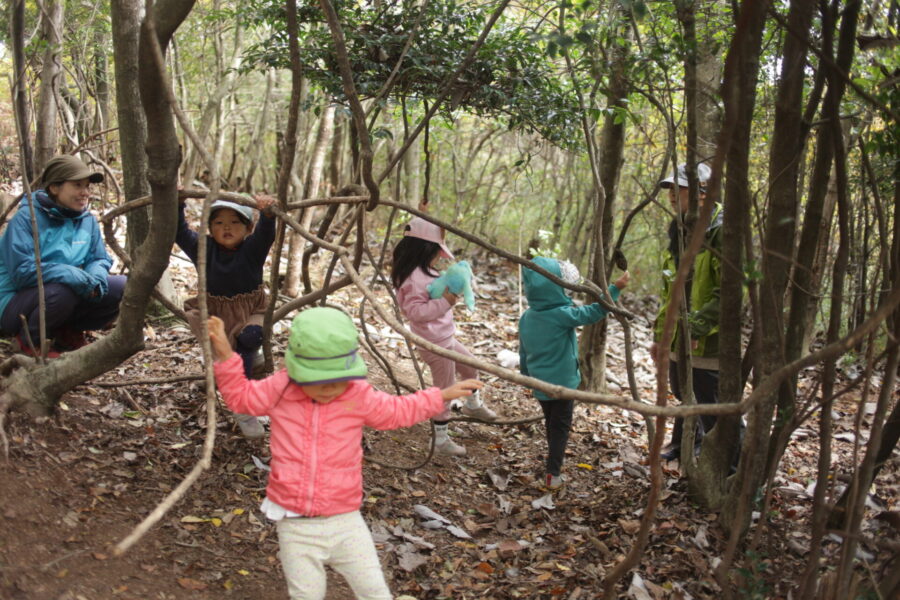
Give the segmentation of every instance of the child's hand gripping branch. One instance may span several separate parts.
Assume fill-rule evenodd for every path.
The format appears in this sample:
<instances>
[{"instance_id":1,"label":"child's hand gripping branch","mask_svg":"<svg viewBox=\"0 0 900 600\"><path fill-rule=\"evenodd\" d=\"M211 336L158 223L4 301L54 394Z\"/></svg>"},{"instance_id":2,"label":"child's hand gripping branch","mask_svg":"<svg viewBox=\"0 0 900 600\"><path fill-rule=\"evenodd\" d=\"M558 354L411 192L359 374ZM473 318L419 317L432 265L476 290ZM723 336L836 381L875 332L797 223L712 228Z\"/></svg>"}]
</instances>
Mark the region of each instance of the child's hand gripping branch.
<instances>
[{"instance_id":1,"label":"child's hand gripping branch","mask_svg":"<svg viewBox=\"0 0 900 600\"><path fill-rule=\"evenodd\" d=\"M230 358L233 351L229 342L224 328L224 324L223 320L215 316L208 318L208 326L209 334L215 361L222 362Z\"/></svg>"},{"instance_id":2,"label":"child's hand gripping branch","mask_svg":"<svg viewBox=\"0 0 900 600\"><path fill-rule=\"evenodd\" d=\"M484 384L480 381L475 379L468 379L456 382L450 386L441 390L442 399L446 402L462 397L466 397L471 395L482 388Z\"/></svg>"},{"instance_id":3,"label":"child's hand gripping branch","mask_svg":"<svg viewBox=\"0 0 900 600\"><path fill-rule=\"evenodd\" d=\"M257 208L259 211L265 213L269 217L273 217L272 208L277 202L277 199L267 194L260 194L253 196L257 204Z\"/></svg>"},{"instance_id":4,"label":"child's hand gripping branch","mask_svg":"<svg viewBox=\"0 0 900 600\"><path fill-rule=\"evenodd\" d=\"M620 277L613 283L620 291L626 288L630 280L630 273L626 270L621 277Z\"/></svg>"}]
</instances>

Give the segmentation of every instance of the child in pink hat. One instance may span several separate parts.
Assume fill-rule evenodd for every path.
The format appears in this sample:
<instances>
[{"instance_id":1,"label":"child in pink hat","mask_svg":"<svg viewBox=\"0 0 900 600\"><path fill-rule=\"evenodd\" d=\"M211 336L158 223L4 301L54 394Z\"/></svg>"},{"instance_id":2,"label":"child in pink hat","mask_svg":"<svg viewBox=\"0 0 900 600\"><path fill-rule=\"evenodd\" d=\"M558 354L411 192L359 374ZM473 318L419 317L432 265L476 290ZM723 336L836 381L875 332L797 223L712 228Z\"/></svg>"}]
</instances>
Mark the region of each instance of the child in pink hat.
<instances>
[{"instance_id":1,"label":"child in pink hat","mask_svg":"<svg viewBox=\"0 0 900 600\"><path fill-rule=\"evenodd\" d=\"M416 216L406 226L403 239L394 248L392 266L392 282L397 291L397 298L402 312L409 322L412 332L439 346L469 356L473 355L454 337L456 332L452 309L459 297L447 289L441 297L432 299L427 288L439 275L436 266L442 258L453 259L453 255L444 240L443 228ZM431 370L433 385L444 388L454 384L457 374L464 379L477 379L479 373L474 368L418 347L418 354ZM449 408L433 419L435 427L435 454L452 456L462 456L466 454L466 449L449 438L448 423L450 413ZM478 391L468 398L462 410L463 414L486 421L494 421L498 415L484 404Z\"/></svg>"}]
</instances>

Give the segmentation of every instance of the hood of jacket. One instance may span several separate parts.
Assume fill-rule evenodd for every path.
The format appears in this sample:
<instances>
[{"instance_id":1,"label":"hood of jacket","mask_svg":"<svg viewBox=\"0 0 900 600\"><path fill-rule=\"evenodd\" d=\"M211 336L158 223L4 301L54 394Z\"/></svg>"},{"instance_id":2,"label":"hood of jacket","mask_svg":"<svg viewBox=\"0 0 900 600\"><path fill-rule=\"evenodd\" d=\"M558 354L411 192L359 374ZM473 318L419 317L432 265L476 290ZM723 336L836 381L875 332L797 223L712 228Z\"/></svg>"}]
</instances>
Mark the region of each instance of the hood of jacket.
<instances>
[{"instance_id":1,"label":"hood of jacket","mask_svg":"<svg viewBox=\"0 0 900 600\"><path fill-rule=\"evenodd\" d=\"M574 304L566 294L564 288L535 271L527 268L523 270L524 291L530 307L536 310L545 310ZM562 274L558 260L545 257L535 257L532 262L558 277Z\"/></svg>"}]
</instances>

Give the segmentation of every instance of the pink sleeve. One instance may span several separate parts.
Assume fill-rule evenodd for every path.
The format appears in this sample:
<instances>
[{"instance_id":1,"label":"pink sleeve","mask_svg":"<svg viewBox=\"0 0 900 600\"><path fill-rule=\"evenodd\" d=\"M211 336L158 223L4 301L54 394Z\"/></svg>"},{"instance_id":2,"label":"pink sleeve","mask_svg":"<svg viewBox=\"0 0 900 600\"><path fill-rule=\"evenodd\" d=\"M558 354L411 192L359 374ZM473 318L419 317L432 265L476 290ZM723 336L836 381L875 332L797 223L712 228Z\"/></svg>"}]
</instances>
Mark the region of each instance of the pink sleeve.
<instances>
[{"instance_id":1,"label":"pink sleeve","mask_svg":"<svg viewBox=\"0 0 900 600\"><path fill-rule=\"evenodd\" d=\"M242 361L237 353L233 352L228 360L214 363L216 383L226 405L234 412L258 416L267 415L287 388L289 381L284 370L262 380L248 380L244 373Z\"/></svg>"},{"instance_id":2,"label":"pink sleeve","mask_svg":"<svg viewBox=\"0 0 900 600\"><path fill-rule=\"evenodd\" d=\"M443 412L445 408L440 389L436 387L429 388L412 394L401 396L394 396L370 387L366 395L366 412L365 425L379 430L393 429L411 426Z\"/></svg>"},{"instance_id":3,"label":"pink sleeve","mask_svg":"<svg viewBox=\"0 0 900 600\"><path fill-rule=\"evenodd\" d=\"M453 308L445 298L431 299L425 285L419 285L417 273L414 273L402 284L397 293L398 302L403 313L410 322L428 322L437 320Z\"/></svg>"}]
</instances>

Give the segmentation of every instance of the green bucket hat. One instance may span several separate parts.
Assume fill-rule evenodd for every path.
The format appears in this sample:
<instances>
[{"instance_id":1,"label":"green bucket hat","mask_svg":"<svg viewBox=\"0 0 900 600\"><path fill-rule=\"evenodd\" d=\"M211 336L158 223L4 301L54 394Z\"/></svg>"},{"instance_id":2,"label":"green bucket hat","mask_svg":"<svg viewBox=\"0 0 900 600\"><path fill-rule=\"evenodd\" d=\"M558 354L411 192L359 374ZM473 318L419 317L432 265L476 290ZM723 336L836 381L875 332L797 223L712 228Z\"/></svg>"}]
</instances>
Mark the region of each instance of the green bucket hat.
<instances>
[{"instance_id":1,"label":"green bucket hat","mask_svg":"<svg viewBox=\"0 0 900 600\"><path fill-rule=\"evenodd\" d=\"M356 379L365 379L368 368L358 352L358 332L351 318L341 310L328 307L316 307L303 311L293 318L288 346L285 356L286 369L291 379L300 384L311 385L345 381Z\"/></svg>"}]
</instances>

